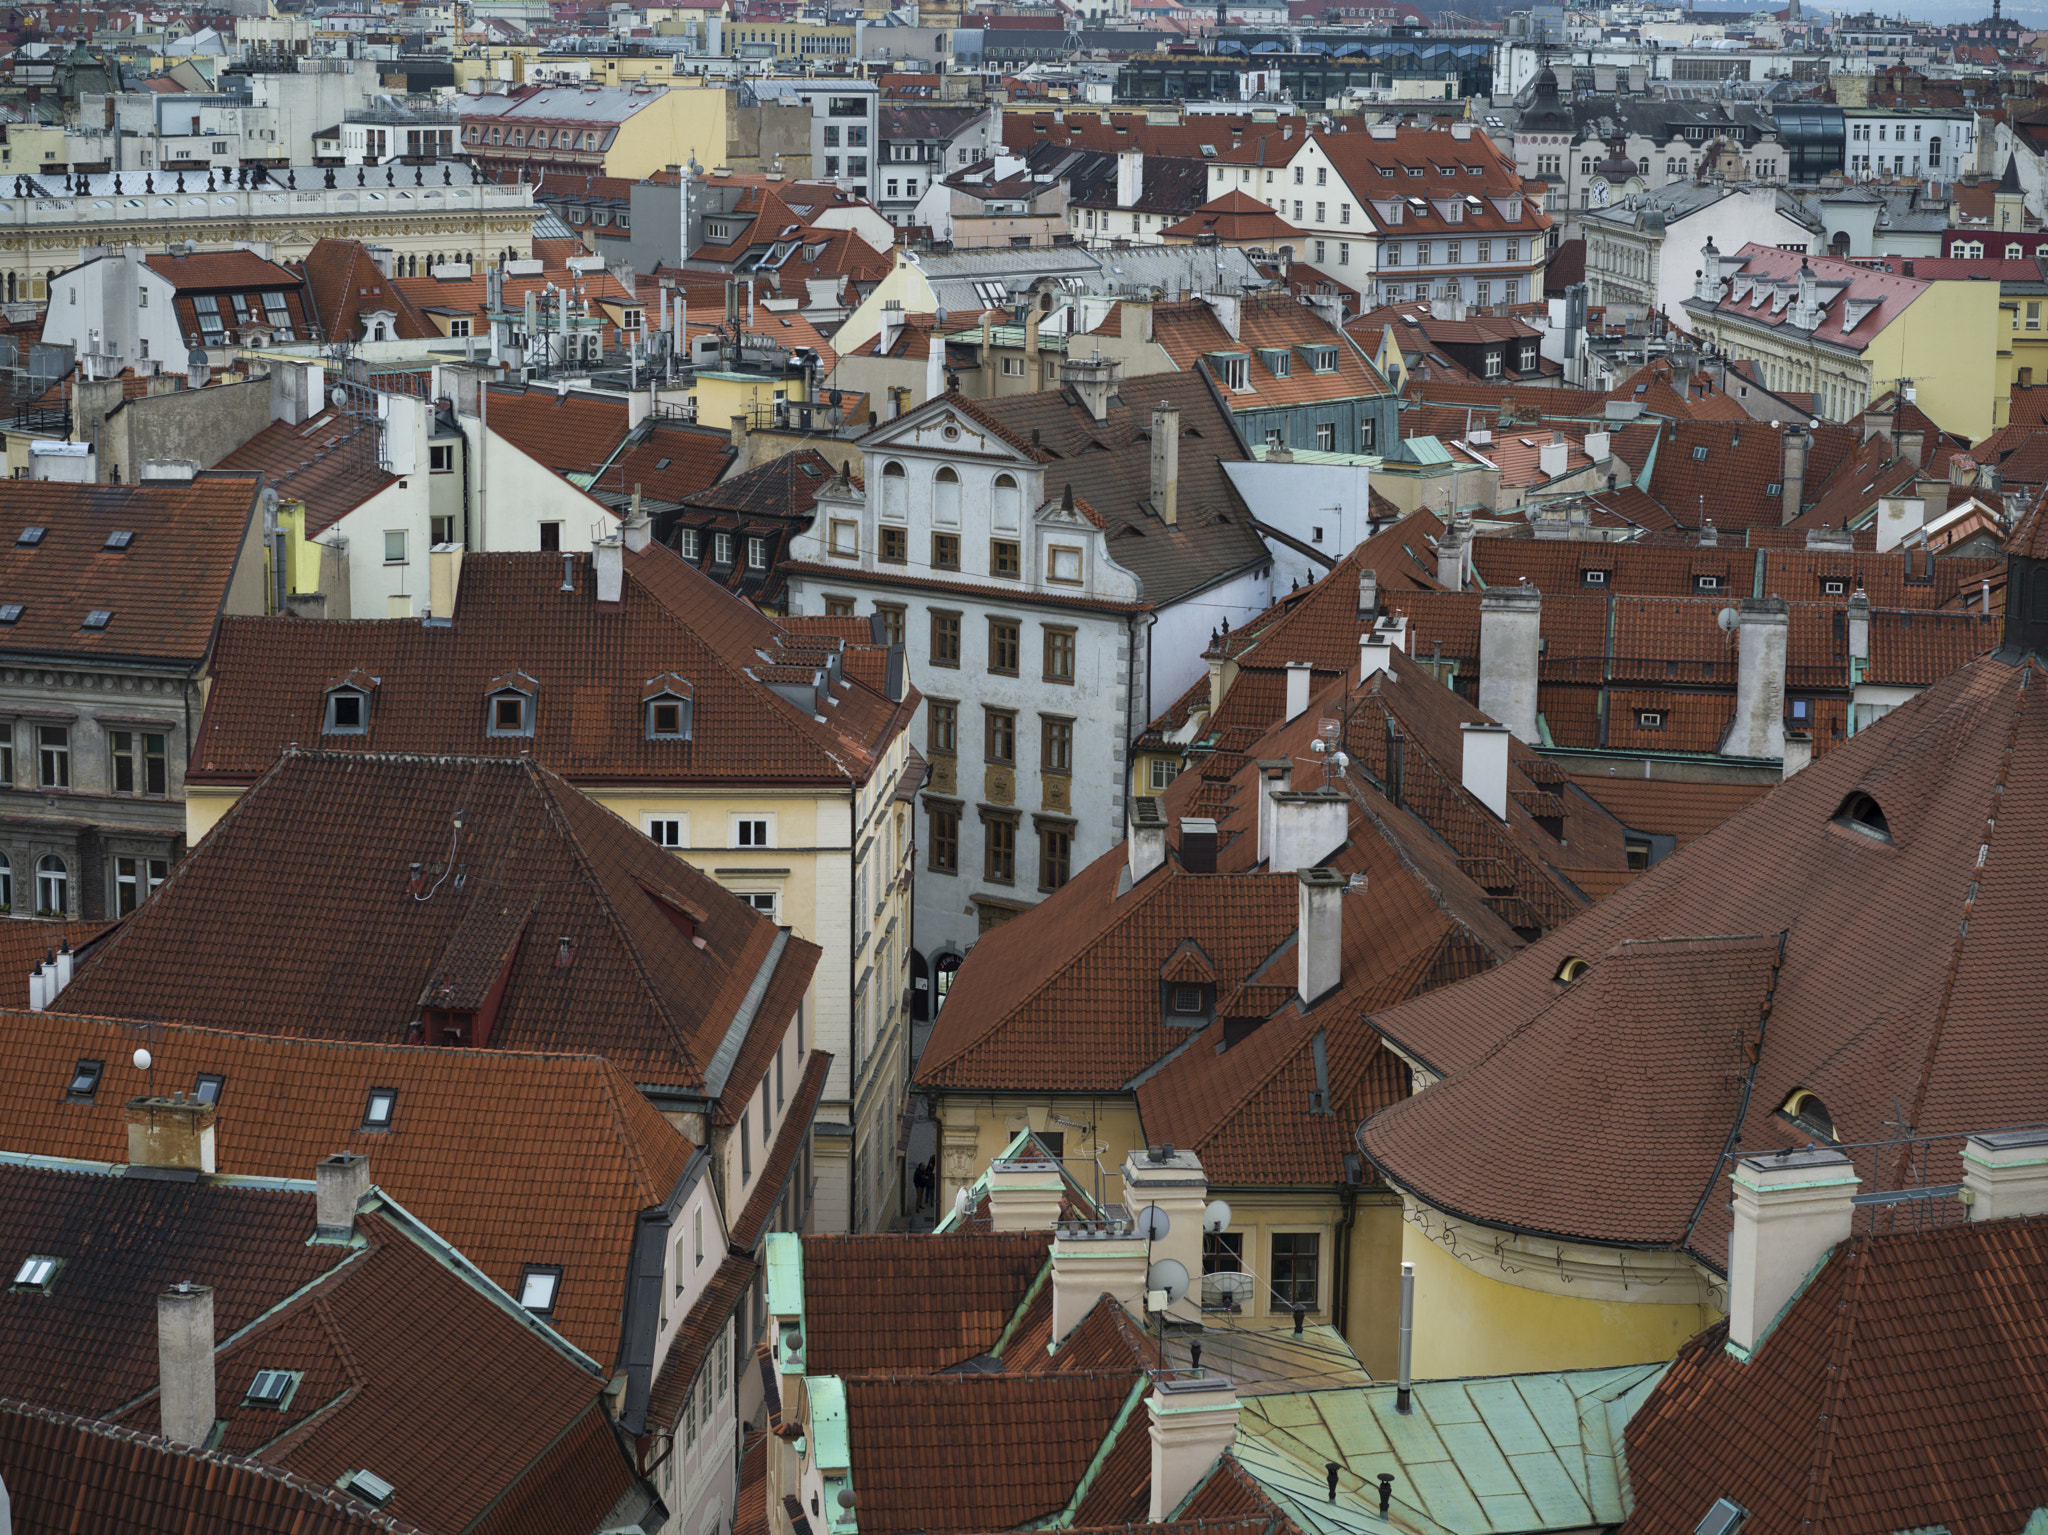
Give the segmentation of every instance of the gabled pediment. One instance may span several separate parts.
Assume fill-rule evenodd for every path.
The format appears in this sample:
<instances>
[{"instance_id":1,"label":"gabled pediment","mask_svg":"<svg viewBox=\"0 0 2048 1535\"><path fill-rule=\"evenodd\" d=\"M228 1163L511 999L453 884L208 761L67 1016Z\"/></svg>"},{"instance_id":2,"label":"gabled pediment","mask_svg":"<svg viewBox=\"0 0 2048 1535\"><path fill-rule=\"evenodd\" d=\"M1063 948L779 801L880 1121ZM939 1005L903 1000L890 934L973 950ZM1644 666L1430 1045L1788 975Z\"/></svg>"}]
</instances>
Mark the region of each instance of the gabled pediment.
<instances>
[{"instance_id":1,"label":"gabled pediment","mask_svg":"<svg viewBox=\"0 0 2048 1535\"><path fill-rule=\"evenodd\" d=\"M940 397L891 422L881 424L861 441L863 449L937 454L964 453L1009 459L1023 466L1037 463L1031 454L959 407L954 398Z\"/></svg>"}]
</instances>

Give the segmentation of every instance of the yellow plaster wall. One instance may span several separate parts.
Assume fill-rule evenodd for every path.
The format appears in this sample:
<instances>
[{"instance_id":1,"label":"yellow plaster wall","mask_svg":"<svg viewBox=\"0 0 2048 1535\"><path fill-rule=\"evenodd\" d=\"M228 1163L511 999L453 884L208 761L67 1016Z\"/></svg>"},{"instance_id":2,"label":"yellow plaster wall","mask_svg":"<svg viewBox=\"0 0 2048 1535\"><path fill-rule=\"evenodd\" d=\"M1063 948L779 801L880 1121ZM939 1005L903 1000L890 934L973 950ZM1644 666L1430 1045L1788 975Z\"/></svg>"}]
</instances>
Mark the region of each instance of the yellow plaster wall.
<instances>
[{"instance_id":1,"label":"yellow plaster wall","mask_svg":"<svg viewBox=\"0 0 2048 1535\"><path fill-rule=\"evenodd\" d=\"M1413 1366L1417 1378L1439 1378L1617 1366L1670 1359L1687 1340L1719 1319L1719 1313L1701 1305L1611 1301L1554 1295L1488 1277L1455 1258L1404 1221L1403 1257L1416 1266Z\"/></svg>"},{"instance_id":2,"label":"yellow plaster wall","mask_svg":"<svg viewBox=\"0 0 2048 1535\"><path fill-rule=\"evenodd\" d=\"M1977 440L1994 430L1999 379L1998 354L2010 339L2009 320L2001 310L1998 283L1942 280L1935 282L1878 335L1869 350L1873 395L1881 394L1899 378L1911 378L1916 388L1916 404L1943 429Z\"/></svg>"}]
</instances>

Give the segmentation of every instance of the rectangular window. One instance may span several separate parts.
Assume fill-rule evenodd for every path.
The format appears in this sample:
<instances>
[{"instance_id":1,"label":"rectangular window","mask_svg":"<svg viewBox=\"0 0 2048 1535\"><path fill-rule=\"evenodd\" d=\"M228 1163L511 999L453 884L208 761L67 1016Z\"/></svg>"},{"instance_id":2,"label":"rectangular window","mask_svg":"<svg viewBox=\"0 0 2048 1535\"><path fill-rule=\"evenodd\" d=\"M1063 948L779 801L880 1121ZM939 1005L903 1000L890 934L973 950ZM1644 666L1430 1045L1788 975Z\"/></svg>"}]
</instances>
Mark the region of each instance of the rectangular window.
<instances>
[{"instance_id":1,"label":"rectangular window","mask_svg":"<svg viewBox=\"0 0 2048 1535\"><path fill-rule=\"evenodd\" d=\"M989 640L988 669L993 673L1011 676L1018 676L1020 667L1020 624L1015 620L991 618L989 622Z\"/></svg>"},{"instance_id":2,"label":"rectangular window","mask_svg":"<svg viewBox=\"0 0 2048 1535\"><path fill-rule=\"evenodd\" d=\"M1319 1233L1275 1233L1271 1239L1271 1258L1269 1284L1273 1293L1273 1310L1285 1312L1298 1305L1312 1312L1318 1308Z\"/></svg>"},{"instance_id":3,"label":"rectangular window","mask_svg":"<svg viewBox=\"0 0 2048 1535\"><path fill-rule=\"evenodd\" d=\"M385 565L402 564L407 563L406 548L407 533L403 530L387 530L384 534L384 561Z\"/></svg>"},{"instance_id":4,"label":"rectangular window","mask_svg":"<svg viewBox=\"0 0 2048 1535\"><path fill-rule=\"evenodd\" d=\"M117 915L125 915L136 910L141 903L168 876L168 859L118 857L115 861Z\"/></svg>"},{"instance_id":5,"label":"rectangular window","mask_svg":"<svg viewBox=\"0 0 2048 1535\"><path fill-rule=\"evenodd\" d=\"M928 808L928 821L930 836L930 867L934 872L957 873L959 865L959 807L951 805L930 804Z\"/></svg>"},{"instance_id":6,"label":"rectangular window","mask_svg":"<svg viewBox=\"0 0 2048 1535\"><path fill-rule=\"evenodd\" d=\"M1006 376L1022 377L1025 372L1025 364L1023 358L1001 358L1001 373Z\"/></svg>"},{"instance_id":7,"label":"rectangular window","mask_svg":"<svg viewBox=\"0 0 2048 1535\"><path fill-rule=\"evenodd\" d=\"M1016 824L1008 819L991 819L984 822L985 849L984 877L993 883L1015 884L1015 866Z\"/></svg>"},{"instance_id":8,"label":"rectangular window","mask_svg":"<svg viewBox=\"0 0 2048 1535\"><path fill-rule=\"evenodd\" d=\"M991 764L1014 766L1015 755L1016 714L1014 710L985 708L985 761Z\"/></svg>"},{"instance_id":9,"label":"rectangular window","mask_svg":"<svg viewBox=\"0 0 2048 1535\"><path fill-rule=\"evenodd\" d=\"M855 617L855 601L852 597L834 596L827 596L825 600L825 617Z\"/></svg>"},{"instance_id":10,"label":"rectangular window","mask_svg":"<svg viewBox=\"0 0 2048 1535\"><path fill-rule=\"evenodd\" d=\"M1316 428L1316 447L1322 451L1335 451L1336 429L1334 423L1321 423Z\"/></svg>"},{"instance_id":11,"label":"rectangular window","mask_svg":"<svg viewBox=\"0 0 2048 1535\"><path fill-rule=\"evenodd\" d=\"M830 523L829 552L836 557L856 557L858 553L858 523L850 519L832 519Z\"/></svg>"},{"instance_id":12,"label":"rectangular window","mask_svg":"<svg viewBox=\"0 0 2048 1535\"><path fill-rule=\"evenodd\" d=\"M749 569L759 571L767 568L767 539L756 536L747 539L747 563Z\"/></svg>"},{"instance_id":13,"label":"rectangular window","mask_svg":"<svg viewBox=\"0 0 2048 1535\"><path fill-rule=\"evenodd\" d=\"M694 563L700 559L702 554L702 531L694 528L685 528L678 531L678 551L683 558ZM543 524L543 546L545 550L547 530L551 527L556 530L557 548L559 544L559 524Z\"/></svg>"},{"instance_id":14,"label":"rectangular window","mask_svg":"<svg viewBox=\"0 0 2048 1535\"><path fill-rule=\"evenodd\" d=\"M1072 720L1044 715L1042 719L1041 740L1041 770L1048 774L1067 775L1072 773L1074 728Z\"/></svg>"},{"instance_id":15,"label":"rectangular window","mask_svg":"<svg viewBox=\"0 0 2048 1535\"><path fill-rule=\"evenodd\" d=\"M1174 759L1155 757L1150 760L1150 787L1155 793L1162 792L1170 785L1175 775L1176 764Z\"/></svg>"},{"instance_id":16,"label":"rectangular window","mask_svg":"<svg viewBox=\"0 0 2048 1535\"><path fill-rule=\"evenodd\" d=\"M732 534L725 532L716 532L713 537L713 563L719 565L732 565L734 549Z\"/></svg>"},{"instance_id":17,"label":"rectangular window","mask_svg":"<svg viewBox=\"0 0 2048 1535\"><path fill-rule=\"evenodd\" d=\"M165 796L167 790L166 738L163 734L112 730L110 737L112 751L113 791L118 794Z\"/></svg>"},{"instance_id":18,"label":"rectangular window","mask_svg":"<svg viewBox=\"0 0 2048 1535\"><path fill-rule=\"evenodd\" d=\"M39 769L39 787L46 789L68 789L70 756L68 726L37 726Z\"/></svg>"},{"instance_id":19,"label":"rectangular window","mask_svg":"<svg viewBox=\"0 0 2048 1535\"><path fill-rule=\"evenodd\" d=\"M934 611L931 615L931 661L934 666L959 667L961 660L961 616L956 612L944 612Z\"/></svg>"},{"instance_id":20,"label":"rectangular window","mask_svg":"<svg viewBox=\"0 0 2048 1535\"><path fill-rule=\"evenodd\" d=\"M1045 680L1060 683L1072 683L1075 679L1076 631L1072 629L1048 627L1044 631L1043 656L1043 674Z\"/></svg>"},{"instance_id":21,"label":"rectangular window","mask_svg":"<svg viewBox=\"0 0 2048 1535\"><path fill-rule=\"evenodd\" d=\"M990 571L992 576L1016 580L1021 575L1020 552L1018 542L1006 540L991 540Z\"/></svg>"},{"instance_id":22,"label":"rectangular window","mask_svg":"<svg viewBox=\"0 0 2048 1535\"><path fill-rule=\"evenodd\" d=\"M880 530L879 543L879 558L882 563L907 564L907 529L885 527Z\"/></svg>"},{"instance_id":23,"label":"rectangular window","mask_svg":"<svg viewBox=\"0 0 2048 1535\"><path fill-rule=\"evenodd\" d=\"M960 537L956 534L934 533L932 540L932 564L935 569L958 571L960 567Z\"/></svg>"},{"instance_id":24,"label":"rectangular window","mask_svg":"<svg viewBox=\"0 0 2048 1535\"><path fill-rule=\"evenodd\" d=\"M957 754L957 704L945 701L929 701L927 706L928 714L928 753L933 755L952 756Z\"/></svg>"},{"instance_id":25,"label":"rectangular window","mask_svg":"<svg viewBox=\"0 0 2048 1535\"><path fill-rule=\"evenodd\" d=\"M1046 577L1049 583L1067 585L1081 585L1083 578L1083 553L1079 547L1054 545L1048 547Z\"/></svg>"},{"instance_id":26,"label":"rectangular window","mask_svg":"<svg viewBox=\"0 0 2048 1535\"><path fill-rule=\"evenodd\" d=\"M761 816L735 816L732 820L732 841L730 845L735 848L764 848L772 846L772 823L769 818Z\"/></svg>"},{"instance_id":27,"label":"rectangular window","mask_svg":"<svg viewBox=\"0 0 2048 1535\"><path fill-rule=\"evenodd\" d=\"M1204 1233L1202 1263L1204 1280L1200 1302L1203 1309L1234 1312L1240 1310L1245 1296L1250 1293L1250 1279L1218 1279L1211 1276L1237 1276L1243 1274L1243 1234L1234 1232Z\"/></svg>"},{"instance_id":28,"label":"rectangular window","mask_svg":"<svg viewBox=\"0 0 2048 1535\"><path fill-rule=\"evenodd\" d=\"M902 605L876 603L875 612L880 619L884 642L891 645L905 643L906 610Z\"/></svg>"},{"instance_id":29,"label":"rectangular window","mask_svg":"<svg viewBox=\"0 0 2048 1535\"><path fill-rule=\"evenodd\" d=\"M1040 828L1039 889L1046 891L1056 890L1065 884L1070 877L1072 842L1071 828L1046 826Z\"/></svg>"}]
</instances>

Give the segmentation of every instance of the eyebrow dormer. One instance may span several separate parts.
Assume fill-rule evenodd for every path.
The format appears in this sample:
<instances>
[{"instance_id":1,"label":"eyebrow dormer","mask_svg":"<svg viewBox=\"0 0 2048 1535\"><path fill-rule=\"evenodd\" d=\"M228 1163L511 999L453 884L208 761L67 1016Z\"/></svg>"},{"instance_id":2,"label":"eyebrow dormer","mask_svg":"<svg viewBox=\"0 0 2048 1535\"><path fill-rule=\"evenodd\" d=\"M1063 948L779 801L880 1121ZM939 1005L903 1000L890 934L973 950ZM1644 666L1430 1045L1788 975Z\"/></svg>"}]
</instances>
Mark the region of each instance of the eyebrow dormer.
<instances>
[{"instance_id":1,"label":"eyebrow dormer","mask_svg":"<svg viewBox=\"0 0 2048 1535\"><path fill-rule=\"evenodd\" d=\"M535 732L538 684L534 678L515 668L491 680L486 689L486 735L495 737L514 736L531 737Z\"/></svg>"},{"instance_id":2,"label":"eyebrow dormer","mask_svg":"<svg viewBox=\"0 0 2048 1535\"><path fill-rule=\"evenodd\" d=\"M375 691L382 680L360 668L355 668L341 677L330 680L324 692L322 733L329 735L360 735L366 733Z\"/></svg>"},{"instance_id":3,"label":"eyebrow dormer","mask_svg":"<svg viewBox=\"0 0 2048 1535\"><path fill-rule=\"evenodd\" d=\"M692 739L694 719L693 685L689 680L674 672L665 672L648 679L643 688L643 718L645 738L651 741L688 741Z\"/></svg>"}]
</instances>

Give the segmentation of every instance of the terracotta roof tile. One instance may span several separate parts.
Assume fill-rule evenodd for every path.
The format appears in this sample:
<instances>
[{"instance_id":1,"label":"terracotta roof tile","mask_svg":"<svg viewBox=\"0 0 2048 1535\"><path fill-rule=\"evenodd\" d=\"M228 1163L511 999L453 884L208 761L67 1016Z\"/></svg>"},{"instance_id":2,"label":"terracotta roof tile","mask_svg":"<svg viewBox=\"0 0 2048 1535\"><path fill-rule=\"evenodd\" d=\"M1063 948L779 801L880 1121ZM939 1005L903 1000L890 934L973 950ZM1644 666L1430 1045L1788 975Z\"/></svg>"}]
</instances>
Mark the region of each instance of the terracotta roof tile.
<instances>
[{"instance_id":1,"label":"terracotta roof tile","mask_svg":"<svg viewBox=\"0 0 2048 1535\"><path fill-rule=\"evenodd\" d=\"M301 424L278 420L258 432L220 462L221 470L262 475L284 501L302 501L306 508L306 536L312 538L395 483L398 477L382 468L374 443L358 439L359 426L338 411L325 410Z\"/></svg>"},{"instance_id":2,"label":"terracotta roof tile","mask_svg":"<svg viewBox=\"0 0 2048 1535\"><path fill-rule=\"evenodd\" d=\"M806 1368L811 1374L934 1373L990 1351L1049 1262L1050 1231L917 1237L810 1235L803 1238Z\"/></svg>"},{"instance_id":3,"label":"terracotta roof tile","mask_svg":"<svg viewBox=\"0 0 2048 1535\"><path fill-rule=\"evenodd\" d=\"M557 473L594 473L609 460L629 431L628 408L624 398L604 397L572 390L561 394L552 388L491 385L483 411L489 430Z\"/></svg>"},{"instance_id":4,"label":"terracotta roof tile","mask_svg":"<svg viewBox=\"0 0 2048 1535\"><path fill-rule=\"evenodd\" d=\"M709 491L732 464L736 454L726 433L714 429L652 419L634 432L605 467L598 483L592 486L593 493L630 496L637 487L649 498L679 503Z\"/></svg>"},{"instance_id":5,"label":"terracotta roof tile","mask_svg":"<svg viewBox=\"0 0 2048 1535\"><path fill-rule=\"evenodd\" d=\"M1571 781L1632 830L1674 837L1680 848L1713 830L1732 816L1769 792L1771 785L1696 783L1680 780L1574 773Z\"/></svg>"}]
</instances>

